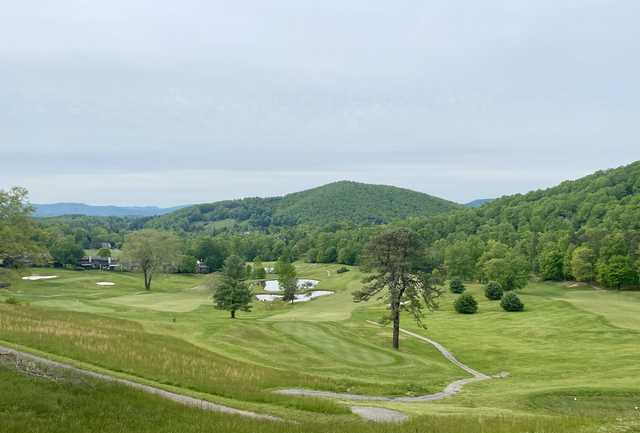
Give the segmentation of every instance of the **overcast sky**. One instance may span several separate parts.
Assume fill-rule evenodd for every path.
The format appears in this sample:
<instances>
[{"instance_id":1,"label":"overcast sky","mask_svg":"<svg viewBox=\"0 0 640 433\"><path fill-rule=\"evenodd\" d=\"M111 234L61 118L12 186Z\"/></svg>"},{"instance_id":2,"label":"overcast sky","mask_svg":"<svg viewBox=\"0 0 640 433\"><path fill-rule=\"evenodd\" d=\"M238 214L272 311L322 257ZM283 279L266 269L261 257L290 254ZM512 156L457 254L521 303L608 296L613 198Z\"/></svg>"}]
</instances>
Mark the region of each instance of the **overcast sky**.
<instances>
[{"instance_id":1,"label":"overcast sky","mask_svg":"<svg viewBox=\"0 0 640 433\"><path fill-rule=\"evenodd\" d=\"M461 202L551 186L560 181L640 159L640 2L636 0L503 0L466 1L444 0L272 0L268 1L162 0L19 0L3 0L0 15L0 189L19 184L29 188L33 202L79 201L97 204L171 205L249 196L279 195L342 179L398 185Z\"/></svg>"}]
</instances>

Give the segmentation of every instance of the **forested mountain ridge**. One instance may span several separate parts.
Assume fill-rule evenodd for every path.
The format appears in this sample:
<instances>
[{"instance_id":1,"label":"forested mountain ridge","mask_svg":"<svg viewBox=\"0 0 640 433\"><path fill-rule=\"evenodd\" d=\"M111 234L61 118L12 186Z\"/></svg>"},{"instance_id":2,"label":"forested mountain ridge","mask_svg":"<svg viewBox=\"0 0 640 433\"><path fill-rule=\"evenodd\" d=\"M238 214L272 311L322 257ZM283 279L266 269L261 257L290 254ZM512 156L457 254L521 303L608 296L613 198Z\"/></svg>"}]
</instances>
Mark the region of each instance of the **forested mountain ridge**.
<instances>
[{"instance_id":1,"label":"forested mountain ridge","mask_svg":"<svg viewBox=\"0 0 640 433\"><path fill-rule=\"evenodd\" d=\"M453 233L461 232L473 234L487 230L491 227L507 226L516 231L543 232L553 230L575 231L598 227L607 229L634 230L640 229L640 161L625 166L597 172L577 180L565 181L555 187L507 196L489 202L478 208L463 210L443 216L428 217L420 220L424 223L422 229L432 232L431 239L445 238Z\"/></svg>"},{"instance_id":2,"label":"forested mountain ridge","mask_svg":"<svg viewBox=\"0 0 640 433\"><path fill-rule=\"evenodd\" d=\"M626 166L598 172L576 180L563 182L556 187L503 197L479 207L426 218L414 218L403 223L415 229L430 247L434 267L440 267L449 274L470 278L486 278L486 262L499 259L501 269L509 268L506 262L517 263L522 272L532 272L551 280L574 279L587 282L595 281L605 286L617 288L637 286L640 280L640 161Z\"/></svg>"},{"instance_id":3,"label":"forested mountain ridge","mask_svg":"<svg viewBox=\"0 0 640 433\"><path fill-rule=\"evenodd\" d=\"M458 204L422 193L392 186L366 184L347 181L340 181L315 188L278 197L231 200L192 206L153 219L146 223L148 227L178 230L190 232L209 231L231 225L239 225L247 230L262 229L272 226L289 227L301 224L320 226L345 223L352 225L371 225L384 224L414 216L437 214L461 208Z\"/></svg>"}]
</instances>

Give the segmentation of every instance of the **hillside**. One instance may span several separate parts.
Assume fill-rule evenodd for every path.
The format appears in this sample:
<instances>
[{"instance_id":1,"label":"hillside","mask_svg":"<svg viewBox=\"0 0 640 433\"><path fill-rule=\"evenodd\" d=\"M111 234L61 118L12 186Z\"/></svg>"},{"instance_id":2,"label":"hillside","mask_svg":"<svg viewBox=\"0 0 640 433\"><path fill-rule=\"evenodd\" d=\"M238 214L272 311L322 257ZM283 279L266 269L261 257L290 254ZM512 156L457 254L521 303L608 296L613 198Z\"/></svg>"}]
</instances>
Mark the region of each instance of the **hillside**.
<instances>
[{"instance_id":1,"label":"hillside","mask_svg":"<svg viewBox=\"0 0 640 433\"><path fill-rule=\"evenodd\" d=\"M339 223L346 223L354 225L382 224L415 216L433 215L461 208L458 204L422 193L390 186L365 184L347 181L341 181L308 190L279 197L232 200L192 206L153 219L147 223L149 227L196 231L234 226L239 226L247 229L264 228L271 226L291 226L299 224L308 224L323 226Z\"/></svg>"},{"instance_id":2,"label":"hillside","mask_svg":"<svg viewBox=\"0 0 640 433\"><path fill-rule=\"evenodd\" d=\"M637 288L640 281L640 161L626 166L598 172L577 180L566 181L555 187L499 198L478 208L469 208L443 215L416 219L406 222L421 234L426 243L432 245L434 266L441 267L451 274L471 278L480 276L489 268L482 265L483 260L497 259L526 264L522 272L533 272L548 280L574 279L584 282L594 282L608 288Z\"/></svg>"},{"instance_id":3,"label":"hillside","mask_svg":"<svg viewBox=\"0 0 640 433\"><path fill-rule=\"evenodd\" d=\"M622 230L640 230L640 160L626 166L600 171L576 180L566 181L554 187L500 198L476 208L467 209L440 217L429 218L425 221L423 229L432 232L432 239L443 238L452 233L460 231L470 234L478 233L482 228L502 225L503 230L542 232L554 231L575 232L591 229Z\"/></svg>"},{"instance_id":4,"label":"hillside","mask_svg":"<svg viewBox=\"0 0 640 433\"><path fill-rule=\"evenodd\" d=\"M35 211L33 216L39 218L54 217L66 215L73 215L96 216L107 217L111 216L124 217L132 216L145 217L160 215L175 211L182 207L162 208L152 206L138 207L137 206L131 207L109 206L89 205L82 203L52 203L50 204L34 204Z\"/></svg>"}]
</instances>

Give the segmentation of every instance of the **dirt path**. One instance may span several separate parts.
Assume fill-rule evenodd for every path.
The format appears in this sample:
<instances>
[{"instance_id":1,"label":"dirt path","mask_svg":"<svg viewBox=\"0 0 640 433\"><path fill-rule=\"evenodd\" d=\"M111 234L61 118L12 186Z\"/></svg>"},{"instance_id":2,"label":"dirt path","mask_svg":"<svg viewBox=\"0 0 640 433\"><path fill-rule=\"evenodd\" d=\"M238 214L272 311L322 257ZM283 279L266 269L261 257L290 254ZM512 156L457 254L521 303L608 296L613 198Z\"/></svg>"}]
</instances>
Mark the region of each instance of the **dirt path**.
<instances>
[{"instance_id":1,"label":"dirt path","mask_svg":"<svg viewBox=\"0 0 640 433\"><path fill-rule=\"evenodd\" d=\"M340 400L363 401L408 402L421 402L439 400L453 395L457 393L466 385L472 383L491 379L492 377L477 371L459 361L452 353L439 343L426 337L420 335L400 328L400 332L418 339L432 345L448 360L472 376L472 377L455 381L446 386L442 391L436 393L419 396L407 397L391 397L375 395L367 395L321 391L295 388L293 389L284 389L276 391L280 394L289 395L339 399ZM353 412L373 421L384 422L402 421L407 417L400 412L379 408L368 408L357 406L350 407ZM508 373L502 373L494 377L505 377ZM378 325L376 322L366 321L371 324ZM401 420L400 416L404 416Z\"/></svg>"},{"instance_id":2,"label":"dirt path","mask_svg":"<svg viewBox=\"0 0 640 433\"><path fill-rule=\"evenodd\" d=\"M11 357L16 367L22 370L34 368L34 364L41 368L70 373L81 376L94 378L105 382L121 384L131 388L137 389L147 393L157 395L162 397L188 406L195 407L205 410L219 412L253 418L274 421L283 421L277 417L234 408L210 402L209 401L167 391L163 389L108 375L78 368L71 365L58 362L42 357L25 352L2 346L0 346L0 358Z\"/></svg>"}]
</instances>

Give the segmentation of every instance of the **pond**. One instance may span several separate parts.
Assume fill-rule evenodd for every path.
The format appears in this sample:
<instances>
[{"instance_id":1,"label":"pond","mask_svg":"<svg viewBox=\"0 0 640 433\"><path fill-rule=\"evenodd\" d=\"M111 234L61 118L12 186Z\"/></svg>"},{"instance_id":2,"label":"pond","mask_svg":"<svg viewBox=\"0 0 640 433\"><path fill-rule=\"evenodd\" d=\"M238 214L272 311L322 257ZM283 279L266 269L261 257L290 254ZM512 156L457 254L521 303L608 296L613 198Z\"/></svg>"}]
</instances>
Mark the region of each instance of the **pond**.
<instances>
[{"instance_id":1,"label":"pond","mask_svg":"<svg viewBox=\"0 0 640 433\"><path fill-rule=\"evenodd\" d=\"M332 295L336 292L330 291L322 290L318 290L305 294L296 294L293 302L296 303L303 302L307 302L319 297L328 296ZM270 302L282 300L283 296L282 295L268 294L258 294L255 298L259 301L266 302Z\"/></svg>"},{"instance_id":2,"label":"pond","mask_svg":"<svg viewBox=\"0 0 640 433\"><path fill-rule=\"evenodd\" d=\"M297 285L298 289L309 289L313 288L317 286L319 282L318 280L306 279L297 279ZM277 280L269 280L265 282L264 291L269 292L279 292L281 291L279 283Z\"/></svg>"}]
</instances>

